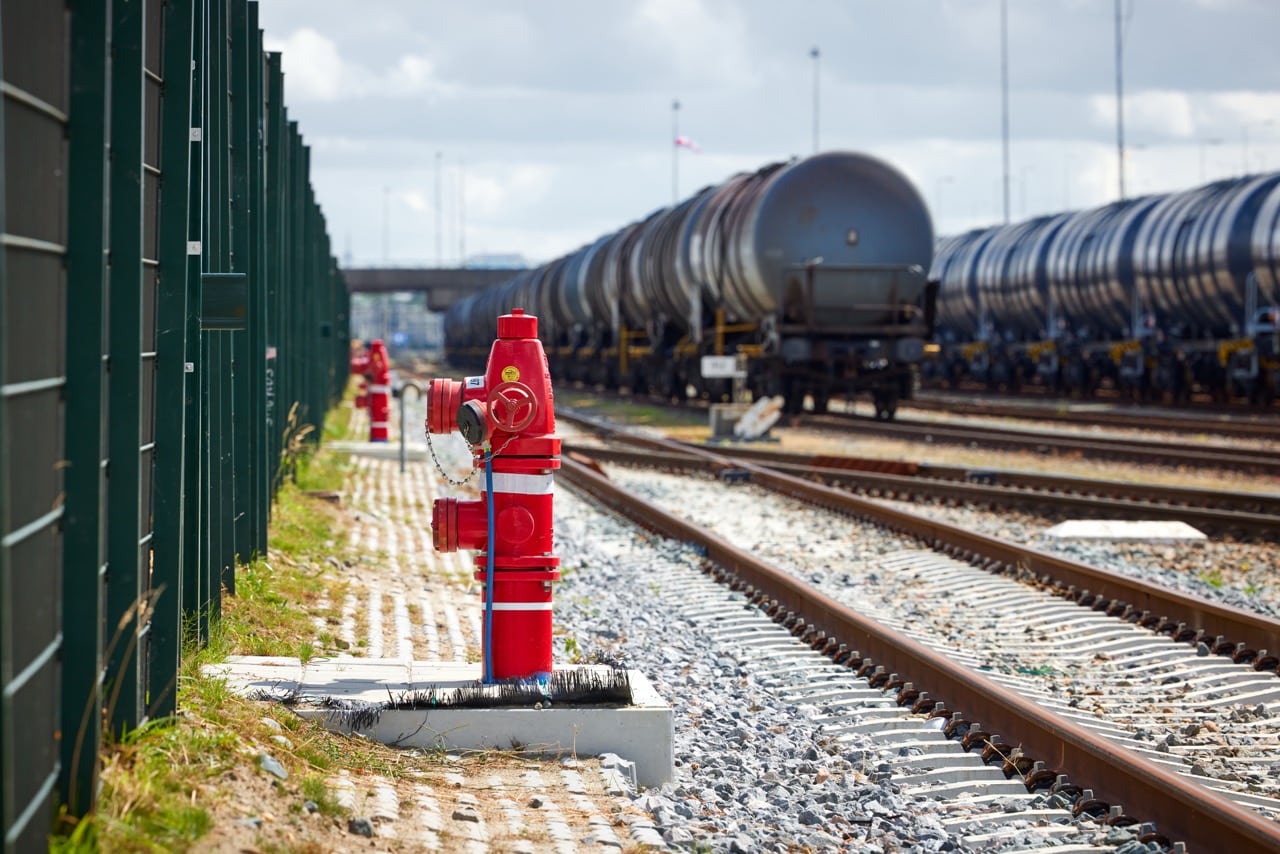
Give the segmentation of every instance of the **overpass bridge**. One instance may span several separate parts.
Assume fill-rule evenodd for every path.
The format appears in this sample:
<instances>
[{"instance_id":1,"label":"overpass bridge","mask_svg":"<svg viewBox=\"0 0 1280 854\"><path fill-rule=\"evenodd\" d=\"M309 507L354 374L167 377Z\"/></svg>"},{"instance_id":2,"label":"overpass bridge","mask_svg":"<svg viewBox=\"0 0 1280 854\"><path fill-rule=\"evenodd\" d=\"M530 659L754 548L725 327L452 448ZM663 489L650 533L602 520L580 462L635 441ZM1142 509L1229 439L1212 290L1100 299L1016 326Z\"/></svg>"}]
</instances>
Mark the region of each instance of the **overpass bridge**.
<instances>
[{"instance_id":1,"label":"overpass bridge","mask_svg":"<svg viewBox=\"0 0 1280 854\"><path fill-rule=\"evenodd\" d=\"M444 312L455 302L487 287L511 278L520 273L523 269L476 267L461 268L350 268L342 271L349 293L364 293L425 292L428 310Z\"/></svg>"}]
</instances>

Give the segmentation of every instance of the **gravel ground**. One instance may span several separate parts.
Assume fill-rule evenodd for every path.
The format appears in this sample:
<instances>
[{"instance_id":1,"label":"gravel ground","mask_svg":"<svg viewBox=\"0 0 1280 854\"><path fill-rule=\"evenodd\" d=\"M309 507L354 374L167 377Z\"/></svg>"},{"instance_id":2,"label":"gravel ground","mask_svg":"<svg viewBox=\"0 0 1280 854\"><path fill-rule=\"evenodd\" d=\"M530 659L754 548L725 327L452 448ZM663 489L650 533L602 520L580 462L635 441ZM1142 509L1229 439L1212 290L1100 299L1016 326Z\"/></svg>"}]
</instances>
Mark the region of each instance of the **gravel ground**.
<instances>
[{"instance_id":1,"label":"gravel ground","mask_svg":"<svg viewBox=\"0 0 1280 854\"><path fill-rule=\"evenodd\" d=\"M768 670L752 655L722 638L693 612L700 602L691 582L672 581L681 572L688 574L701 562L693 548L649 537L563 489L557 494L557 551L571 557L557 595L557 623L566 633L559 642L588 658L619 660L646 673L675 709L676 779L672 784L637 794L636 803L652 815L668 843L684 848L720 851L926 851L1021 850L1044 840L1029 813L1024 832L973 847L964 841L986 830L982 819L971 816L985 810L1017 812L1056 807L1048 796L998 798L980 805L971 798L952 801L908 791L894 782L893 768L902 753L867 736L837 738L822 720L820 705L785 701L782 696L809 677L793 668ZM1133 841L1132 832L1072 825L1055 841L1129 852L1152 850ZM743 601L724 590L720 599ZM951 828L973 819L962 831ZM844 671L847 682L860 681Z\"/></svg>"},{"instance_id":2,"label":"gravel ground","mask_svg":"<svg viewBox=\"0 0 1280 854\"><path fill-rule=\"evenodd\" d=\"M676 711L676 780L667 786L634 794L632 806L648 813L667 844L690 850L818 850L896 851L1013 850L1046 843L1033 830L1029 812L1025 837L987 845L977 842L986 821L968 805L955 805L905 792L891 780L894 757L873 744L834 739L818 708L784 699L799 674L752 669L750 654L702 629L688 612L687 590L664 588L657 578L699 560L690 550L652 538L590 506L563 487L557 490L557 553L564 557L568 571L556 594L557 660L620 659L648 674ZM1233 603L1275 614L1275 547L1222 541L1195 546L1040 542L1041 530L1057 521L957 508L916 506L916 511L946 518L996 536L1047 547L1078 560L1140 572L1161 583L1181 586ZM1181 472L961 448L916 445L782 428L775 432L783 450L820 450L885 458L1044 471L1244 490L1275 491L1275 485L1232 473ZM1150 850L1125 835L1071 827L1051 844L1099 845L1127 852ZM876 547L883 555L913 544L887 541ZM580 434L562 422L559 433L566 438ZM768 521L755 516L752 529L760 533ZM685 430L683 438L702 438L706 431ZM1028 809L1010 798L1008 810ZM686 505L707 503L687 495ZM785 523L781 542L789 541Z\"/></svg>"},{"instance_id":3,"label":"gravel ground","mask_svg":"<svg viewBox=\"0 0 1280 854\"><path fill-rule=\"evenodd\" d=\"M1241 542L1230 538L1171 543L1119 542L1054 539L1043 532L1066 519L934 503L886 501L891 505L996 537L1111 570L1137 576L1224 603L1280 618L1280 542ZM1280 492L1276 479L1233 472L1177 469L1046 456L1025 452L999 452L969 448L925 445L822 431L775 427L770 447L789 452L823 452L879 459L904 460L941 465L968 466L1108 479L1124 482L1145 482L1247 492ZM672 438L702 441L705 429L671 430ZM591 441L591 436L562 423L559 433L578 442Z\"/></svg>"},{"instance_id":4,"label":"gravel ground","mask_svg":"<svg viewBox=\"0 0 1280 854\"><path fill-rule=\"evenodd\" d=\"M1170 543L1150 542L1115 542L1061 539L1047 535L1046 530L1064 519L1050 519L1022 513L988 511L971 508L884 500L882 503L1014 543L1132 577L1137 577L1206 599L1280 618L1280 545L1268 542L1241 542L1230 539Z\"/></svg>"},{"instance_id":5,"label":"gravel ground","mask_svg":"<svg viewBox=\"0 0 1280 854\"><path fill-rule=\"evenodd\" d=\"M1280 742L1280 684L1273 675L1259 674L1216 658L1201 657L1194 648L1070 605L1047 593L927 552L912 539L748 485L728 486L716 480L610 466L611 479L669 511L715 531L725 539L796 575L859 612L976 668L999 674L1002 682L1023 693L1044 695L1044 703L1078 711L1137 746L1157 742L1171 734L1204 730L1203 761L1190 756L1177 766L1255 794L1280 795L1268 781L1241 771L1235 750L1245 739L1264 755L1275 755ZM1280 758L1262 767L1263 775L1280 771Z\"/></svg>"}]
</instances>

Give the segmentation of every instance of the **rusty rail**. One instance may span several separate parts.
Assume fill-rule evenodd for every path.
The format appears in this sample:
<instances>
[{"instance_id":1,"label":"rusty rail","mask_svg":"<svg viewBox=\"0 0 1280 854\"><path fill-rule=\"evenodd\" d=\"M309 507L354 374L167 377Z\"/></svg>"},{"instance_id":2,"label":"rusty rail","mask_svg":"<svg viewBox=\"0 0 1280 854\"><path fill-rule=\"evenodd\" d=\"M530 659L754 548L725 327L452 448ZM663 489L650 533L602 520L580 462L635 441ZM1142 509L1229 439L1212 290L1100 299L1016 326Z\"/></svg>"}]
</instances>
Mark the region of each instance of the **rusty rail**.
<instances>
[{"instance_id":1,"label":"rusty rail","mask_svg":"<svg viewBox=\"0 0 1280 854\"><path fill-rule=\"evenodd\" d=\"M562 461L561 475L568 483L643 526L674 539L699 545L711 563L730 573L757 603L768 603L777 614L792 610L825 638L855 650L858 661L882 664L953 709L964 709L968 720L981 721L989 743L998 743L997 731L1030 758L1042 761L1093 789L1103 800L1122 805L1130 814L1156 822L1161 834L1204 851L1280 851L1280 826L1234 803L1031 703L991 680L933 654L928 649L859 614L796 579L702 529L669 514L618 487L587 465L567 456ZM667 451L675 443L647 439Z\"/></svg>"},{"instance_id":2,"label":"rusty rail","mask_svg":"<svg viewBox=\"0 0 1280 854\"><path fill-rule=\"evenodd\" d=\"M1133 484L1050 474L956 467L897 461L885 461L826 454L792 453L760 448L725 446L715 448L716 453L730 458L750 460L776 470L802 477L814 477L863 494L903 497L918 496L1006 507L1052 507L1057 510L1111 518L1180 520L1209 532L1280 540L1280 494L1232 492L1149 484ZM614 450L617 461L625 461L627 452Z\"/></svg>"},{"instance_id":3,"label":"rusty rail","mask_svg":"<svg viewBox=\"0 0 1280 854\"><path fill-rule=\"evenodd\" d=\"M1124 460L1167 467L1176 465L1197 468L1215 468L1280 476L1280 459L1273 452L1253 449L1233 449L1220 446L1190 447L1186 444L1161 443L1149 440L1112 437L1090 438L1052 432L1042 433L1006 428L900 420L889 422L851 415L806 415L801 418L801 424L814 428L825 428L907 440L1031 451L1044 454L1070 454L1092 459Z\"/></svg>"},{"instance_id":4,"label":"rusty rail","mask_svg":"<svg viewBox=\"0 0 1280 854\"><path fill-rule=\"evenodd\" d=\"M1062 408L1061 400L1038 398L1050 405L993 401L962 401L946 397L936 397L926 392L917 394L902 406L912 409L970 416L1018 419L1141 430L1184 433L1188 432L1280 441L1280 419L1264 411L1237 411L1227 416L1214 417L1150 411L1127 410L1120 406L1110 409L1100 409L1095 405L1080 409Z\"/></svg>"},{"instance_id":5,"label":"rusty rail","mask_svg":"<svg viewBox=\"0 0 1280 854\"><path fill-rule=\"evenodd\" d=\"M1147 582L1011 543L888 506L822 484L670 440L640 434L599 419L561 413L614 440L659 451L666 456L683 454L701 458L715 469L737 468L749 472L754 484L916 537L932 548L996 571L1002 571L1043 585L1079 603L1124 618L1190 643L1205 641L1218 654L1230 654L1238 662L1253 660L1260 668L1275 669L1280 648L1280 621L1249 611L1200 599Z\"/></svg>"}]
</instances>

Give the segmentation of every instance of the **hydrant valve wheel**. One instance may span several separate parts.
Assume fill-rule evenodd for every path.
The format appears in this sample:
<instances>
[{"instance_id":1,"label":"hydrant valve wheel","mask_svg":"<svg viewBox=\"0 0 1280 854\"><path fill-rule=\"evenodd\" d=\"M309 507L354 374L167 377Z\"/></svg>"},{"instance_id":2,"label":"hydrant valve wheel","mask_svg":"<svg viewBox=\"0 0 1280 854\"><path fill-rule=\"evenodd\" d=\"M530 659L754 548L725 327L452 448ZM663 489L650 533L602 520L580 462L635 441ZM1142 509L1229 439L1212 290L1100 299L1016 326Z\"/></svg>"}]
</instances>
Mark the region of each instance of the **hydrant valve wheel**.
<instances>
[{"instance_id":1,"label":"hydrant valve wheel","mask_svg":"<svg viewBox=\"0 0 1280 854\"><path fill-rule=\"evenodd\" d=\"M489 396L488 409L495 426L509 433L518 432L528 427L535 419L538 409L537 400L532 390L525 384L518 382L503 382L496 386Z\"/></svg>"}]
</instances>

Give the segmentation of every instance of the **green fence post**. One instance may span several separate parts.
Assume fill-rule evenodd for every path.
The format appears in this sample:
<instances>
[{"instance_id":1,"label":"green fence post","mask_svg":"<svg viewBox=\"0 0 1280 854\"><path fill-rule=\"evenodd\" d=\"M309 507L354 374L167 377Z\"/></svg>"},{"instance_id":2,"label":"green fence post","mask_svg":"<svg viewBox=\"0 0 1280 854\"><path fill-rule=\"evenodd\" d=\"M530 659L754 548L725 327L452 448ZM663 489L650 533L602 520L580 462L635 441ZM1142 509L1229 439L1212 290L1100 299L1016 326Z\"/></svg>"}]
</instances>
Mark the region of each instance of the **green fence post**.
<instances>
[{"instance_id":1,"label":"green fence post","mask_svg":"<svg viewBox=\"0 0 1280 854\"><path fill-rule=\"evenodd\" d=\"M230 168L229 172L231 241L229 265L224 270L252 274L250 234L256 211L251 210L249 194L251 100L249 96L248 65L247 6L244 0L232 2L228 31L231 91L228 116ZM232 556L234 573L234 560L249 561L253 553L251 524L256 512L254 505L255 488L252 464L252 437L257 425L258 408L254 399L256 361L250 351L251 334L246 332L227 336L233 366L231 392L234 417L231 426L233 480L231 529L233 541ZM261 284L251 279L248 283L251 292ZM253 328L257 319L248 317L249 329Z\"/></svg>"},{"instance_id":2,"label":"green fence post","mask_svg":"<svg viewBox=\"0 0 1280 854\"><path fill-rule=\"evenodd\" d=\"M251 1L248 5L250 140L250 164L249 203L253 216L249 242L251 288L249 342L253 399L256 409L251 436L254 512L251 522L250 552L263 556L267 554L267 531L270 503L270 471L267 454L269 438L267 415L267 330L268 326L266 261L264 248L266 244L264 184L265 153L264 112L264 75L263 34L259 26L259 4Z\"/></svg>"},{"instance_id":3,"label":"green fence post","mask_svg":"<svg viewBox=\"0 0 1280 854\"><path fill-rule=\"evenodd\" d=\"M232 520L234 512L234 448L232 440L233 403L231 390L233 365L226 332L203 332L202 336L206 358L206 406L203 428L208 447L205 486L209 499L206 519L210 540L210 600L211 620L220 619L222 587L234 594L234 544ZM227 272L230 261L230 225L227 207L230 201L227 43L228 27L226 2L219 2L209 7L207 27L208 110L206 114L206 220L204 234L204 273Z\"/></svg>"},{"instance_id":4,"label":"green fence post","mask_svg":"<svg viewBox=\"0 0 1280 854\"><path fill-rule=\"evenodd\" d=\"M287 413L287 407L282 410L279 401L288 399L281 396L287 381L281 368L286 350L281 319L285 316L281 306L286 248L289 239L284 217L287 161L287 152L284 139L285 117L282 101L283 83L281 56L277 51L267 54L266 110L266 155L265 220L273 239L265 243L266 276L265 282L267 345L270 356L267 361L266 415L265 419L267 470L272 496L279 488L282 434Z\"/></svg>"},{"instance_id":5,"label":"green fence post","mask_svg":"<svg viewBox=\"0 0 1280 854\"><path fill-rule=\"evenodd\" d=\"M68 203L67 302L76 308L66 313L66 457L63 532L63 624L77 629L64 632L62 663L61 758L60 797L75 818L95 808L101 731L103 631L105 567L103 544L104 436L103 404L105 378L103 328L104 298L106 292L107 158L107 10L105 4L91 0L73 4L71 19L71 59L70 112L78 130L68 138Z\"/></svg>"},{"instance_id":6,"label":"green fence post","mask_svg":"<svg viewBox=\"0 0 1280 854\"><path fill-rule=\"evenodd\" d=\"M151 697L148 712L152 716L168 716L176 710L176 683L181 654L184 570L185 466L186 458L187 354L189 197L193 155L198 153L191 139L193 13L189 4L165 5L161 116L161 182L159 205L159 236L156 350L155 464L153 573L152 582L156 604L152 619Z\"/></svg>"},{"instance_id":7,"label":"green fence post","mask_svg":"<svg viewBox=\"0 0 1280 854\"><path fill-rule=\"evenodd\" d=\"M107 558L107 715L112 732L130 731L141 722L144 707L140 623L139 616L146 590L142 568L140 534L142 521L140 455L141 433L142 271L143 247L143 75L144 21L141 3L118 3L112 9L111 146L110 194L111 198L108 403Z\"/></svg>"},{"instance_id":8,"label":"green fence post","mask_svg":"<svg viewBox=\"0 0 1280 854\"><path fill-rule=\"evenodd\" d=\"M184 423L186 442L184 473L183 611L196 641L202 645L209 639L209 578L207 508L203 474L206 449L202 432L204 413L204 379L208 370L204 358L199 320L202 297L205 155L207 148L204 138L204 101L207 89L206 6L198 0L193 4L190 64L192 77L190 115L191 167L189 173L186 276L187 304L184 365L186 401Z\"/></svg>"}]
</instances>

